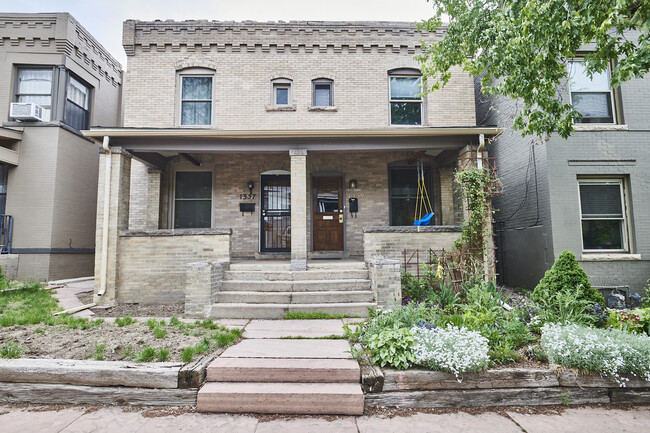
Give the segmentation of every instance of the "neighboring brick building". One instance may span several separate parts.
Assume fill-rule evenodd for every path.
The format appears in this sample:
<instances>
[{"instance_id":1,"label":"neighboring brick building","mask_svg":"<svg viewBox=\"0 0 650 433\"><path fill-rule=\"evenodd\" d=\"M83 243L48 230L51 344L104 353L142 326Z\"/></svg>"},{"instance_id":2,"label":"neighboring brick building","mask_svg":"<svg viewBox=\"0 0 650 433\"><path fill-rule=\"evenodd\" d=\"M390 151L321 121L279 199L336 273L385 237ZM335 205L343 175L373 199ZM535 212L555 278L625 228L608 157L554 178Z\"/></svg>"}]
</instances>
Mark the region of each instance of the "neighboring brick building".
<instances>
[{"instance_id":1,"label":"neighboring brick building","mask_svg":"<svg viewBox=\"0 0 650 433\"><path fill-rule=\"evenodd\" d=\"M452 181L459 154L477 146L480 134L493 135L498 129L476 127L473 78L458 70L445 89L422 99L419 95L420 74L413 56L421 51L420 39L437 40L445 33L419 34L412 23L370 22L281 22L277 23L194 21L128 21L124 23L123 43L128 57L124 102L124 128L93 128L87 135L105 143L113 161L110 171L100 168L97 246L107 245L106 263L97 258L98 291L107 290L99 302L166 302L183 299L186 266L189 262L239 259L290 258L292 270L305 269L310 259L384 256L395 259L408 244L403 232L414 231L417 161L421 159L435 216L431 228L421 229L429 247L450 247L458 233L463 211ZM110 184L110 200L104 213L104 183ZM205 241L209 236L226 238L227 242ZM410 226L398 232L389 226ZM198 237L209 244L197 246ZM103 217L111 218L104 228Z\"/></svg>"},{"instance_id":2,"label":"neighboring brick building","mask_svg":"<svg viewBox=\"0 0 650 433\"><path fill-rule=\"evenodd\" d=\"M93 275L97 179L97 145L79 132L91 126L114 126L120 124L122 66L68 13L34 14L0 14L0 122L0 213L2 217L0 229L0 264L10 278L43 280L87 276ZM10 113L11 104L16 112Z\"/></svg>"},{"instance_id":3,"label":"neighboring brick building","mask_svg":"<svg viewBox=\"0 0 650 433\"><path fill-rule=\"evenodd\" d=\"M478 91L478 123L506 127L506 132L489 146L490 155L495 157L504 192L494 201L495 210L498 270L504 283L510 286L533 288L563 250L571 250L589 276L592 284L601 287L606 296L617 286L628 292L640 292L650 276L650 227L648 223L650 212L650 171L647 164L650 159L650 78L636 79L623 83L619 89L610 89L607 73L588 80L579 58L568 65L570 78L561 97L574 103L585 116L582 122L576 124L574 133L567 141L554 134L546 143L533 145L529 138L521 138L517 131L508 130L508 118L514 111L514 103L505 99L485 100ZM493 103L495 110L488 110Z\"/></svg>"}]
</instances>

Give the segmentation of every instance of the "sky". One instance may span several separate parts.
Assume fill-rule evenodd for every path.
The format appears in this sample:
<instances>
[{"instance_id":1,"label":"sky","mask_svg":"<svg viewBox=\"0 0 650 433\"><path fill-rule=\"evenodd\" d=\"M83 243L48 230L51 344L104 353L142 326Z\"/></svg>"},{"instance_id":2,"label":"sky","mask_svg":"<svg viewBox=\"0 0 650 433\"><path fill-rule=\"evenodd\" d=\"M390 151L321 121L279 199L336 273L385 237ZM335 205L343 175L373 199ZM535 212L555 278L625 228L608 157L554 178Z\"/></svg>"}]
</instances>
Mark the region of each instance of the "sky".
<instances>
[{"instance_id":1,"label":"sky","mask_svg":"<svg viewBox=\"0 0 650 433\"><path fill-rule=\"evenodd\" d=\"M392 21L418 21L431 17L433 13L432 5L425 0L328 0L324 2L309 0L187 0L183 1L163 0L152 1L138 0L116 0L109 2L105 0L31 0L27 1L15 1L9 5L5 4L0 6L0 12L70 12L126 69L126 56L121 45L122 22L127 19L151 20L158 19L169 19L180 20L201 19L225 21L230 20L241 21L245 20L266 21L316 20L355 21L375 20Z\"/></svg>"}]
</instances>

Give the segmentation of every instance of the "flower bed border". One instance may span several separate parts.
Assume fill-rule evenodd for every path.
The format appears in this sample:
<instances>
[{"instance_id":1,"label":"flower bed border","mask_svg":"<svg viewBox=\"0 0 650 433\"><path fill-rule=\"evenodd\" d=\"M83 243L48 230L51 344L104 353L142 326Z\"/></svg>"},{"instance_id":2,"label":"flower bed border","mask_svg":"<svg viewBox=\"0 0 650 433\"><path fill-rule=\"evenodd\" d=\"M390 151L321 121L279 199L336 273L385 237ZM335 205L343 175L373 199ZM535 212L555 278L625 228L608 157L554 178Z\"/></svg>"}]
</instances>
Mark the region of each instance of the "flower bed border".
<instances>
[{"instance_id":1,"label":"flower bed border","mask_svg":"<svg viewBox=\"0 0 650 433\"><path fill-rule=\"evenodd\" d=\"M364 390L366 406L406 407L411 408L448 408L471 407L565 405L603 403L650 404L650 383L632 376L623 389L615 381L596 375L578 375L571 370L553 370L549 368L510 368L494 369L479 373L470 373L463 375L463 382L458 382L453 374L420 369L413 369L402 371L386 368L380 369L374 366L362 366L362 386Z\"/></svg>"}]
</instances>

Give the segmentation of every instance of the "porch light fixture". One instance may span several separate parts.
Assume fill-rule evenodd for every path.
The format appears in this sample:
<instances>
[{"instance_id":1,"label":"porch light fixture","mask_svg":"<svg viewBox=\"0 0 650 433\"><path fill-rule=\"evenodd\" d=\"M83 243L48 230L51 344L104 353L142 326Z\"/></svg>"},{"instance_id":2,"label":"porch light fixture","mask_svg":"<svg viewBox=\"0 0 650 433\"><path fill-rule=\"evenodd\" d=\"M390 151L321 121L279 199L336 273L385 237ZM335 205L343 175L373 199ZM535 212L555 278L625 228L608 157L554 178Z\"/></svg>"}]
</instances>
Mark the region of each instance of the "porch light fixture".
<instances>
[{"instance_id":1,"label":"porch light fixture","mask_svg":"<svg viewBox=\"0 0 650 433\"><path fill-rule=\"evenodd\" d=\"M254 188L254 183L252 180L248 182L248 186L247 184L249 191L251 195Z\"/></svg>"},{"instance_id":2,"label":"porch light fixture","mask_svg":"<svg viewBox=\"0 0 650 433\"><path fill-rule=\"evenodd\" d=\"M358 185L358 183L356 179L351 179L349 182L349 189L357 189Z\"/></svg>"}]
</instances>

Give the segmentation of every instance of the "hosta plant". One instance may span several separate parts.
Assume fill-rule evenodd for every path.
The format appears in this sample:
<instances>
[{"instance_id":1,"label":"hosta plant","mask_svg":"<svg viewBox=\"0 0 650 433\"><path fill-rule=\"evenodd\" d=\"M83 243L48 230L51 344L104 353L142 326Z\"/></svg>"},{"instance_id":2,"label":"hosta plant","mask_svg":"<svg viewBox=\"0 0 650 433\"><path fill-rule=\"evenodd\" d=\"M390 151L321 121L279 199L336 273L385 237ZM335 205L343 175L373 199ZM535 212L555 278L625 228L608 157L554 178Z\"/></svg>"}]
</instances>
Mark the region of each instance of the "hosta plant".
<instances>
[{"instance_id":1,"label":"hosta plant","mask_svg":"<svg viewBox=\"0 0 650 433\"><path fill-rule=\"evenodd\" d=\"M385 329L376 334L372 334L368 339L366 346L370 353L372 363L378 364L383 367L387 365L399 369L406 369L414 362L414 356L412 350L414 342L414 338L409 329L395 327Z\"/></svg>"}]
</instances>

